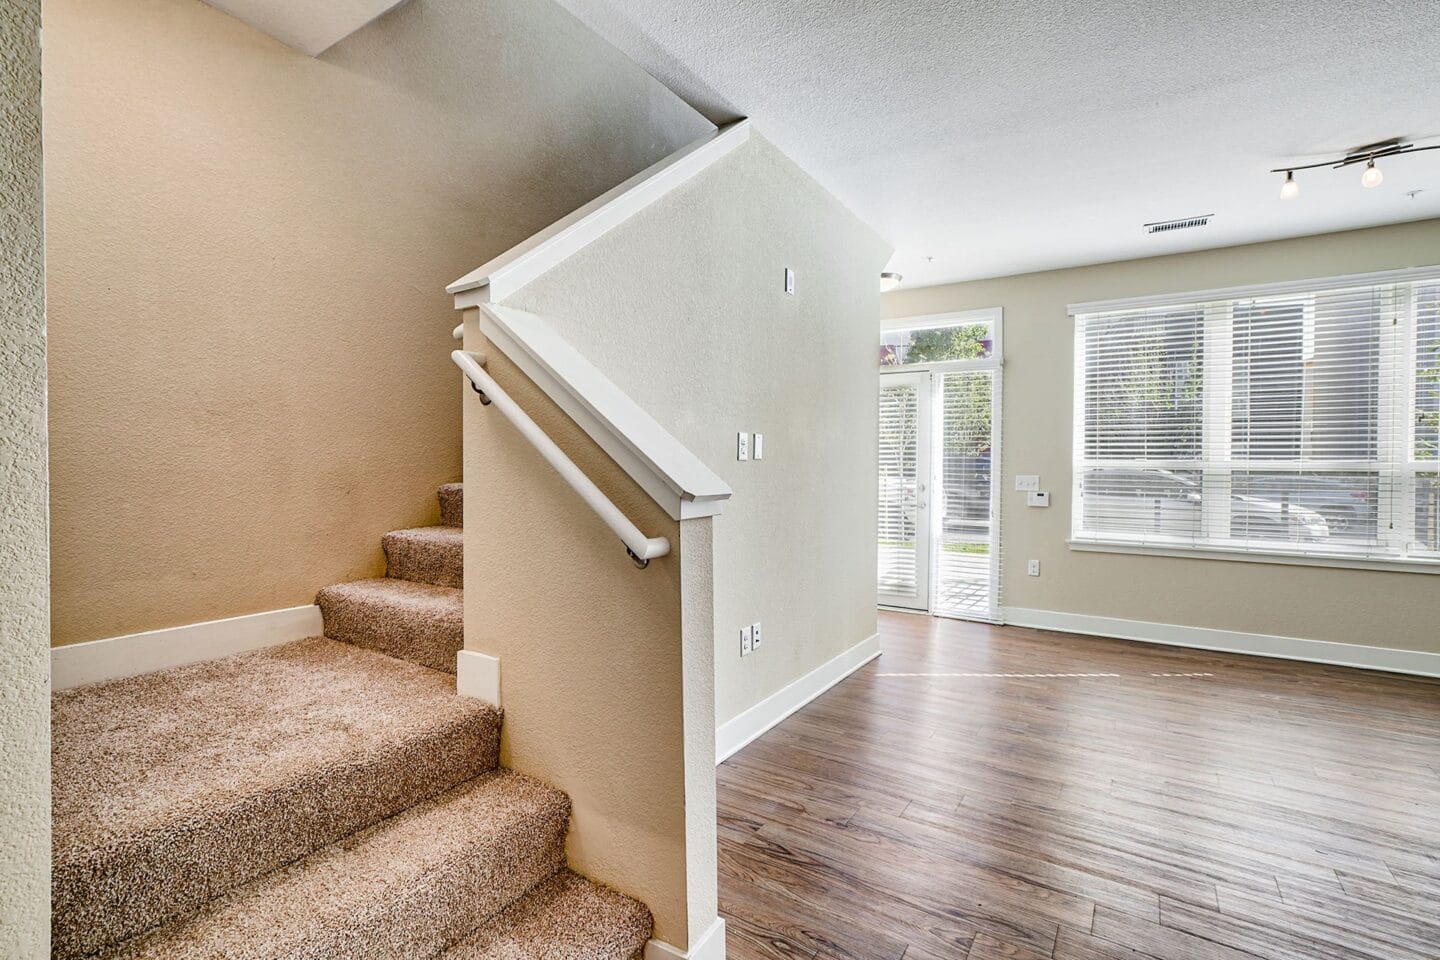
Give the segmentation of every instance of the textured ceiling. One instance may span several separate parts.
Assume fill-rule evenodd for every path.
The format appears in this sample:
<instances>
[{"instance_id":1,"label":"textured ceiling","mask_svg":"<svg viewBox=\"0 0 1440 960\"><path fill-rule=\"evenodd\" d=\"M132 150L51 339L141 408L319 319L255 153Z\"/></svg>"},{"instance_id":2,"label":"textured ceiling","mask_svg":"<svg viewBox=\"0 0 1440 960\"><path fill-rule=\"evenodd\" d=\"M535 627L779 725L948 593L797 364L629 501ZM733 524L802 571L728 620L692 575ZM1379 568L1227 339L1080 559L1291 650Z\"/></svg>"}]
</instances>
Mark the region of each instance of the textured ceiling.
<instances>
[{"instance_id":1,"label":"textured ceiling","mask_svg":"<svg viewBox=\"0 0 1440 960\"><path fill-rule=\"evenodd\" d=\"M1301 198L1282 203L1271 167L1317 159L1397 135L1440 144L1440 0L1091 0L912 0L559 0L565 6L713 120L743 115L896 245L894 264L910 286L1161 254L1440 216L1440 150L1382 162L1385 182L1373 191L1359 187L1359 169L1301 173ZM1142 233L1144 222L1214 213L1211 226L1157 237Z\"/></svg>"},{"instance_id":2,"label":"textured ceiling","mask_svg":"<svg viewBox=\"0 0 1440 960\"><path fill-rule=\"evenodd\" d=\"M304 53L315 56L399 4L404 0L204 0L207 4Z\"/></svg>"}]
</instances>

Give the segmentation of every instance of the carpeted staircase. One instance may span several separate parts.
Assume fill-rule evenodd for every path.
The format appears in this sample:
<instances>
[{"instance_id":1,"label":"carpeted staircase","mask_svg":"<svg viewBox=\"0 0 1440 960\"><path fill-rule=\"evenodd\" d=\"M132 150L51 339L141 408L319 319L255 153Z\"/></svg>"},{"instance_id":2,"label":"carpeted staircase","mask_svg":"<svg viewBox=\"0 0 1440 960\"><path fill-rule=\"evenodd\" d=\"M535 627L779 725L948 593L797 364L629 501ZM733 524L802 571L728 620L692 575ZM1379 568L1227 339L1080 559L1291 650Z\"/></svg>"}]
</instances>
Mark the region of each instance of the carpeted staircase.
<instances>
[{"instance_id":1,"label":"carpeted staircase","mask_svg":"<svg viewBox=\"0 0 1440 960\"><path fill-rule=\"evenodd\" d=\"M564 865L569 798L541 782L498 768L500 710L454 693L455 654L462 646L462 491L456 483L440 489L442 525L386 534L387 577L324 588L319 595L326 635L240 655L65 691L53 696L53 802L52 957L173 960L412 960L625 960L639 955L651 931L651 916L641 904L569 872Z\"/></svg>"}]
</instances>

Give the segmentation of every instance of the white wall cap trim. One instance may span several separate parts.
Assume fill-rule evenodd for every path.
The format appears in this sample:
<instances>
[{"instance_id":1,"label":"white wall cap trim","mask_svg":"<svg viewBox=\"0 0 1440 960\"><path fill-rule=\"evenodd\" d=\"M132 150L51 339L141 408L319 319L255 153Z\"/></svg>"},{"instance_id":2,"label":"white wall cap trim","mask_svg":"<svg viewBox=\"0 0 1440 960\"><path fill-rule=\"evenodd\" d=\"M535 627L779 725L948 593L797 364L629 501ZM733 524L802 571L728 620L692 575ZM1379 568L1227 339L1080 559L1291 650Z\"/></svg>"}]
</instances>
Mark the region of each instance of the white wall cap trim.
<instances>
[{"instance_id":1,"label":"white wall cap trim","mask_svg":"<svg viewBox=\"0 0 1440 960\"><path fill-rule=\"evenodd\" d=\"M1440 677L1440 653L1435 653L1189 626L1122 619L1046 610L1008 607L1003 610L1004 622L1011 625L1184 647L1424 676Z\"/></svg>"},{"instance_id":2,"label":"white wall cap trim","mask_svg":"<svg viewBox=\"0 0 1440 960\"><path fill-rule=\"evenodd\" d=\"M490 302L498 302L704 170L750 138L750 121L743 119L727 125L683 147L449 285L446 292L456 296L456 310L479 305L473 296L458 296L488 285Z\"/></svg>"},{"instance_id":3,"label":"white wall cap trim","mask_svg":"<svg viewBox=\"0 0 1440 960\"><path fill-rule=\"evenodd\" d=\"M718 765L813 700L881 654L878 632L866 638L718 727L716 733L716 756Z\"/></svg>"},{"instance_id":4,"label":"white wall cap trim","mask_svg":"<svg viewBox=\"0 0 1440 960\"><path fill-rule=\"evenodd\" d=\"M52 688L57 691L96 682L127 677L267 647L323 634L324 626L319 607L311 604L55 647L51 651Z\"/></svg>"},{"instance_id":5,"label":"white wall cap trim","mask_svg":"<svg viewBox=\"0 0 1440 960\"><path fill-rule=\"evenodd\" d=\"M481 330L562 408L676 520L713 515L732 494L731 488L688 448L666 430L538 316L512 308L484 304L481 308Z\"/></svg>"},{"instance_id":6,"label":"white wall cap trim","mask_svg":"<svg viewBox=\"0 0 1440 960\"><path fill-rule=\"evenodd\" d=\"M1077 303L1067 306L1068 315L1073 316L1215 301L1264 297L1413 281L1440 277L1440 264L1368 273L1202 290Z\"/></svg>"},{"instance_id":7,"label":"white wall cap trim","mask_svg":"<svg viewBox=\"0 0 1440 960\"><path fill-rule=\"evenodd\" d=\"M725 921L721 918L716 918L689 950L682 950L668 943L651 938L644 948L644 960L726 960Z\"/></svg>"}]
</instances>

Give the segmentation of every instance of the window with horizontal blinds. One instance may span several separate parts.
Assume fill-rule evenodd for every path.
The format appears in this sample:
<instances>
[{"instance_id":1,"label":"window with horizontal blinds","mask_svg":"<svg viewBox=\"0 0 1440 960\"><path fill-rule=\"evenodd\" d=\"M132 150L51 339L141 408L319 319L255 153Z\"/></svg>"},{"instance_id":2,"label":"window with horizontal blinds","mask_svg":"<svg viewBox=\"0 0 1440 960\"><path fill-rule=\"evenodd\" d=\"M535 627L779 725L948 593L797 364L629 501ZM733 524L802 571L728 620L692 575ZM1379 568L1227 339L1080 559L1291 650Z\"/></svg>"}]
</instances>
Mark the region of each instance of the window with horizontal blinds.
<instances>
[{"instance_id":1,"label":"window with horizontal blinds","mask_svg":"<svg viewBox=\"0 0 1440 960\"><path fill-rule=\"evenodd\" d=\"M1440 565L1440 272L1407 275L1395 282L1326 282L1309 291L1291 284L1276 294L1254 289L1233 297L1214 290L1193 301L1076 311L1076 345L1073 539L1075 543L1368 561L1400 561Z\"/></svg>"}]
</instances>

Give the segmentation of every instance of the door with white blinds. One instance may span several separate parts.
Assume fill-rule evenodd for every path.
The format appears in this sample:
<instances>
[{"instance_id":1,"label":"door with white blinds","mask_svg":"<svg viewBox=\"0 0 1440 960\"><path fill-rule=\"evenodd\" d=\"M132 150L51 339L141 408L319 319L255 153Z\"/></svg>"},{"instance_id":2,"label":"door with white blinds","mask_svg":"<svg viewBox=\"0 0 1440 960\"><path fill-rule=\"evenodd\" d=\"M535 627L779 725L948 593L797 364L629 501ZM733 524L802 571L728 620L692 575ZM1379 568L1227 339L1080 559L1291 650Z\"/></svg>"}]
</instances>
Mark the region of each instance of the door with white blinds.
<instances>
[{"instance_id":1,"label":"door with white blinds","mask_svg":"<svg viewBox=\"0 0 1440 960\"><path fill-rule=\"evenodd\" d=\"M987 310L891 322L881 336L880 355L879 601L883 605L950 616L995 620L999 612L999 551L997 507L999 435L1000 311Z\"/></svg>"},{"instance_id":2,"label":"door with white blinds","mask_svg":"<svg viewBox=\"0 0 1440 960\"><path fill-rule=\"evenodd\" d=\"M994 620L998 577L998 551L995 546L992 462L995 454L994 412L996 405L994 369L935 374L933 403L938 418L935 502L938 516L935 534L934 613Z\"/></svg>"},{"instance_id":3,"label":"door with white blinds","mask_svg":"<svg viewBox=\"0 0 1440 960\"><path fill-rule=\"evenodd\" d=\"M1354 278L1225 296L1223 291L1193 302L1076 312L1075 506L1072 539L1079 545L1107 545L1325 560L1420 564L1440 562L1440 277L1411 274L1395 279Z\"/></svg>"},{"instance_id":4,"label":"door with white blinds","mask_svg":"<svg viewBox=\"0 0 1440 960\"><path fill-rule=\"evenodd\" d=\"M928 609L929 587L929 537L928 480L930 469L929 446L929 375L922 372L882 376L879 392L878 509L878 601L884 605L917 610Z\"/></svg>"}]
</instances>

